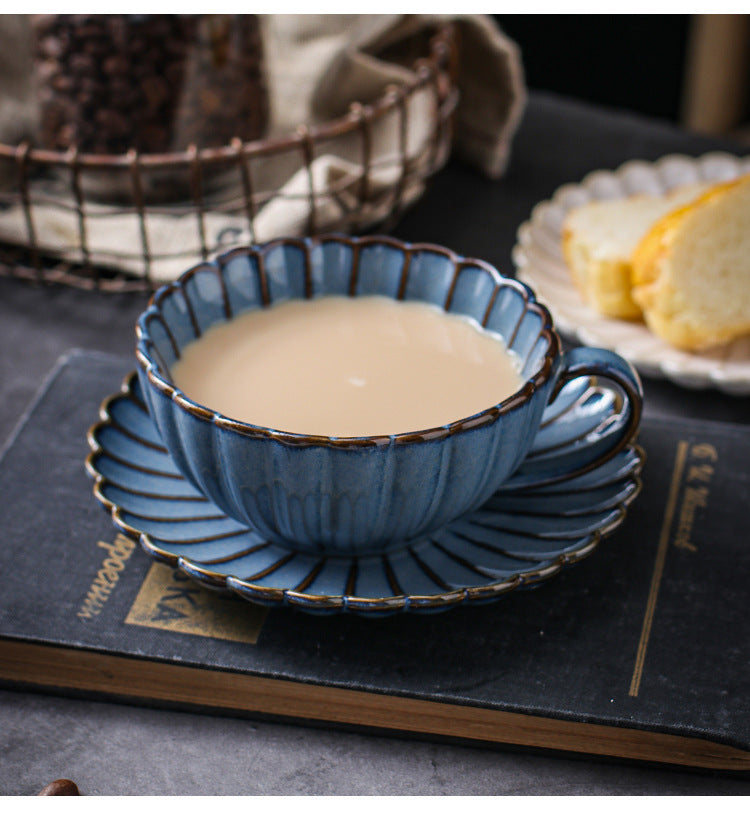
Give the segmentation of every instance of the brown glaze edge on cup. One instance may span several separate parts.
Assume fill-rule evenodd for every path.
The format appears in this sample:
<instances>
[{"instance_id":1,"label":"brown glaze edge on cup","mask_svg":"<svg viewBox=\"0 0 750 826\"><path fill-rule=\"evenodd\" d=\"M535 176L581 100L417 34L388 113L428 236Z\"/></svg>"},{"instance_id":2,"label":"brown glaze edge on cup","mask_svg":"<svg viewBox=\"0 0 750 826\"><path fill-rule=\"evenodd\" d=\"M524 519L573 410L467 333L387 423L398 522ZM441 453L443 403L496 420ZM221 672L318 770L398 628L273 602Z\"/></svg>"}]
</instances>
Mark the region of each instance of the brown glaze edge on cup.
<instances>
[{"instance_id":1,"label":"brown glaze edge on cup","mask_svg":"<svg viewBox=\"0 0 750 826\"><path fill-rule=\"evenodd\" d=\"M359 250L367 246L386 245L401 252L407 261L414 253L429 252L446 257L453 265L453 276L443 308L449 310L457 282L463 269L470 266L484 270L494 279L495 289L489 300L483 321L485 326L501 285L507 285L516 290L525 302L526 311L541 316L542 325L537 338L547 339L547 351L541 367L518 391L495 405L471 415L438 427L396 434L341 437L293 433L250 424L229 418L187 398L171 380L171 376L162 376L157 373L158 366L141 351L140 344L148 345L151 340L140 319L136 326L136 358L153 388L199 419L212 421L219 427L254 438L271 439L290 446L348 449L396 444L404 445L444 438L491 424L499 417L525 404L537 389L552 377L555 363L560 351L560 341L547 308L538 302L532 289L516 279L501 275L493 265L479 259L463 257L442 246L429 243L408 243L386 236L377 235L353 237L333 233L305 238L279 238L265 244L235 248L217 257L216 261L199 263L189 269L174 282L158 290L150 300L147 310L154 308L161 314L161 305L173 292L180 291L187 305L190 318L197 338L201 335L185 285L200 271L213 271L224 290L223 263L232 257L243 255L253 258L258 264L263 305L270 303L265 282L264 256L277 246L295 246L305 254L306 279L305 295L310 297L309 274L309 246L336 243L350 246L353 254L352 270L356 269ZM172 342L175 355L179 359L179 349L167 326L162 323ZM229 302L224 300L226 321L233 317L226 310ZM353 294L356 284L352 283L348 294Z\"/></svg>"}]
</instances>

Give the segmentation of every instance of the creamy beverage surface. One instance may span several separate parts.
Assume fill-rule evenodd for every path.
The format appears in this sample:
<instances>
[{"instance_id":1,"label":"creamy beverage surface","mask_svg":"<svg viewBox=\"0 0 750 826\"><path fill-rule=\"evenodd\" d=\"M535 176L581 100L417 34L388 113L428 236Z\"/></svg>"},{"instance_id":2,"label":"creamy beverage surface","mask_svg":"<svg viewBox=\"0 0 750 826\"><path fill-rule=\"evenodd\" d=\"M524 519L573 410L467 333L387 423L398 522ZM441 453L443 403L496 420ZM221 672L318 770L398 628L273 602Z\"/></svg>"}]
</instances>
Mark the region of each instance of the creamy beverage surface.
<instances>
[{"instance_id":1,"label":"creamy beverage surface","mask_svg":"<svg viewBox=\"0 0 750 826\"><path fill-rule=\"evenodd\" d=\"M514 357L507 352L501 339L467 318L453 315L426 303L375 296L357 297L328 296L309 300L294 300L247 312L208 330L201 338L188 345L171 371L174 382L190 399L231 418L263 427L303 434L331 436L362 436L401 433L444 425L491 407L516 392L523 383Z\"/></svg>"}]
</instances>

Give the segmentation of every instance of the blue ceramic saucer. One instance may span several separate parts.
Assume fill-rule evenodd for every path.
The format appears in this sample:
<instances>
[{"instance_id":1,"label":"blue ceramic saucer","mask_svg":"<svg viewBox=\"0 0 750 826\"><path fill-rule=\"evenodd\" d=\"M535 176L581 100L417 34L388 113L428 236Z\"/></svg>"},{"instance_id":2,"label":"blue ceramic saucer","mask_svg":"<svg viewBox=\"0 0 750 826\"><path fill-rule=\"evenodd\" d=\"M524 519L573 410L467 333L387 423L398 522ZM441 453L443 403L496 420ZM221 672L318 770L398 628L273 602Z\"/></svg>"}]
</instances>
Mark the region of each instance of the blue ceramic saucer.
<instances>
[{"instance_id":1,"label":"blue ceramic saucer","mask_svg":"<svg viewBox=\"0 0 750 826\"><path fill-rule=\"evenodd\" d=\"M643 451L633 444L593 470L583 470L597 453L603 453L623 427L619 397L585 377L568 383L548 410L527 460L484 506L424 538L387 553L361 557L319 556L291 550L263 539L257 532L225 515L184 478L171 459L148 412L135 373L125 380L121 392L103 401L99 421L88 433L91 450L85 465L94 482L95 496L109 511L117 527L137 539L153 558L177 567L203 585L236 593L252 602L268 606L290 605L315 614L345 612L374 616L405 611L437 611L463 604L493 601L513 589L539 583L590 554L608 534L620 525L639 490Z\"/></svg>"}]
</instances>

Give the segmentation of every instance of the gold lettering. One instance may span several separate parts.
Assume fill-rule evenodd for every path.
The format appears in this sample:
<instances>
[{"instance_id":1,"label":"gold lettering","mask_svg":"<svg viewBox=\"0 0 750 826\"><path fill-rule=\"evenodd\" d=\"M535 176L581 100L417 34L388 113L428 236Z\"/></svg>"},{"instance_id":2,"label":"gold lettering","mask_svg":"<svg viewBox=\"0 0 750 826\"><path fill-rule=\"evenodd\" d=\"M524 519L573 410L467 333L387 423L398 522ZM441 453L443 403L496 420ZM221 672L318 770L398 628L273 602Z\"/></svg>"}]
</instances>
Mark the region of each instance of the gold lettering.
<instances>
[{"instance_id":1,"label":"gold lettering","mask_svg":"<svg viewBox=\"0 0 750 826\"><path fill-rule=\"evenodd\" d=\"M123 570L135 547L135 542L123 534L119 534L112 543L98 541L97 546L107 551L107 555L101 565L77 614L81 618L90 619L99 614L114 588L119 580L119 572Z\"/></svg>"},{"instance_id":2,"label":"gold lettering","mask_svg":"<svg viewBox=\"0 0 750 826\"><path fill-rule=\"evenodd\" d=\"M677 536L674 543L676 547L695 552L697 548L691 540L692 530L695 516L695 512L698 507L705 507L707 503L708 488L692 488L686 488L679 519Z\"/></svg>"},{"instance_id":3,"label":"gold lettering","mask_svg":"<svg viewBox=\"0 0 750 826\"><path fill-rule=\"evenodd\" d=\"M686 489L685 499L693 510L697 507L705 507L707 503L709 489L705 486L701 487L694 487Z\"/></svg>"},{"instance_id":4,"label":"gold lettering","mask_svg":"<svg viewBox=\"0 0 750 826\"><path fill-rule=\"evenodd\" d=\"M697 552L698 548L693 540L692 535L697 509L707 507L709 491L708 483L712 481L715 469L709 462L716 462L718 458L718 453L715 447L708 443L699 443L690 448L690 458L698 462L688 466L685 478L685 485L682 505L679 514L674 547L692 552Z\"/></svg>"},{"instance_id":5,"label":"gold lettering","mask_svg":"<svg viewBox=\"0 0 750 826\"><path fill-rule=\"evenodd\" d=\"M714 471L713 466L705 464L701 465L696 465L689 467L687 482L696 481L705 483L710 481Z\"/></svg>"},{"instance_id":6,"label":"gold lettering","mask_svg":"<svg viewBox=\"0 0 750 826\"><path fill-rule=\"evenodd\" d=\"M664 572L667 553L675 521L680 492L684 489L683 501L679 513L674 542L675 547L693 552L699 550L691 537L697 508L707 506L709 493L708 483L712 480L714 468L709 463L717 463L719 454L715 446L708 443L698 443L691 446L684 440L679 440L677 447L659 540L643 626L636 655L636 660L629 691L629 696L638 698L642 677L647 648L652 630L659 590Z\"/></svg>"},{"instance_id":7,"label":"gold lettering","mask_svg":"<svg viewBox=\"0 0 750 826\"><path fill-rule=\"evenodd\" d=\"M111 571L116 572L120 571L124 569L124 562L120 559L114 558L110 556L102 562L102 567Z\"/></svg>"},{"instance_id":8,"label":"gold lettering","mask_svg":"<svg viewBox=\"0 0 750 826\"><path fill-rule=\"evenodd\" d=\"M718 458L718 453L715 447L709 443L699 443L692 446L690 453L693 458L707 460L712 462L716 462Z\"/></svg>"},{"instance_id":9,"label":"gold lettering","mask_svg":"<svg viewBox=\"0 0 750 826\"><path fill-rule=\"evenodd\" d=\"M95 591L99 594L112 589L112 583L108 576L106 571L102 568L98 572L96 577L92 583L90 590L90 592Z\"/></svg>"},{"instance_id":10,"label":"gold lettering","mask_svg":"<svg viewBox=\"0 0 750 826\"><path fill-rule=\"evenodd\" d=\"M122 554L127 559L135 548L135 542L130 538L124 534L119 534L115 539L113 544L102 541L97 541L97 546L109 551L115 556Z\"/></svg>"},{"instance_id":11,"label":"gold lettering","mask_svg":"<svg viewBox=\"0 0 750 826\"><path fill-rule=\"evenodd\" d=\"M93 608L85 603L84 604L81 609L77 612L77 616L84 618L91 619L101 611L101 610Z\"/></svg>"},{"instance_id":12,"label":"gold lettering","mask_svg":"<svg viewBox=\"0 0 750 826\"><path fill-rule=\"evenodd\" d=\"M256 642L268 609L237 600L218 597L208 589L199 587L183 572L154 561L124 622L130 624L217 639L222 639L251 644Z\"/></svg>"},{"instance_id":13,"label":"gold lettering","mask_svg":"<svg viewBox=\"0 0 750 826\"><path fill-rule=\"evenodd\" d=\"M111 552L115 550L116 546L112 544L102 541L98 541L97 546Z\"/></svg>"},{"instance_id":14,"label":"gold lettering","mask_svg":"<svg viewBox=\"0 0 750 826\"><path fill-rule=\"evenodd\" d=\"M687 550L691 552L697 552L698 548L693 544L689 540L685 535L679 535L676 540L674 544L676 548Z\"/></svg>"}]
</instances>

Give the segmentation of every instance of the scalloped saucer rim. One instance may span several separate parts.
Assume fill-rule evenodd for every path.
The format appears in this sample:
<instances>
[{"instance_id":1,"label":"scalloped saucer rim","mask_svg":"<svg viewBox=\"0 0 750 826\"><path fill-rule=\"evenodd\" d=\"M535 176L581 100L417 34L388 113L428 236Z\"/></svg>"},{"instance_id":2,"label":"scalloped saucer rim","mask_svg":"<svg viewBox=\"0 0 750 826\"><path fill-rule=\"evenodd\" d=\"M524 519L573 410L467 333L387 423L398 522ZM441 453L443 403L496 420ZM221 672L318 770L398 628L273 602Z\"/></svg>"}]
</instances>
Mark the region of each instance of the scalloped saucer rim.
<instances>
[{"instance_id":1,"label":"scalloped saucer rim","mask_svg":"<svg viewBox=\"0 0 750 826\"><path fill-rule=\"evenodd\" d=\"M104 398L100 408L100 420L89 429L88 438L91 450L86 461L87 472L95 480L94 493L119 529L136 538L147 553L159 561L179 568L197 582L214 589L230 591L252 602L268 606L287 605L315 614L344 612L375 617L405 611L438 611L464 604L474 604L492 601L517 588L534 586L558 573L564 568L590 555L608 535L622 524L630 505L641 490L640 473L644 459L643 449L633 442L600 469L593 488L573 487L572 492L598 491L618 483L619 502L609 508L611 515L601 528L591 530L578 542L572 541L568 550L517 573L478 585L451 588L433 593L395 593L382 596L366 597L348 593L307 593L297 585L283 588L258 585L234 574L218 574L185 554L167 552L149 533L132 526L124 515L124 510L105 495L102 486L111 481L94 467L96 458L101 451L101 434L106 428L119 425L116 403L123 401L142 405L142 400L137 398L137 379L131 373L122 383L120 391ZM400 565L398 557L408 552L406 547L382 554L383 565ZM509 487L507 496L538 495L539 485L531 485L528 489ZM615 476L604 473L608 465L621 463ZM362 559L355 561L339 559L342 565L363 565ZM312 555L281 549L287 553L317 559ZM333 565L337 558L322 557ZM419 562L419 553L408 549ZM185 522L194 517L186 517L176 522ZM239 526L252 533L252 527ZM314 577L314 566L307 578ZM199 495L193 499L207 501ZM467 540L467 548L475 540ZM576 399L584 398L582 391Z\"/></svg>"}]
</instances>

